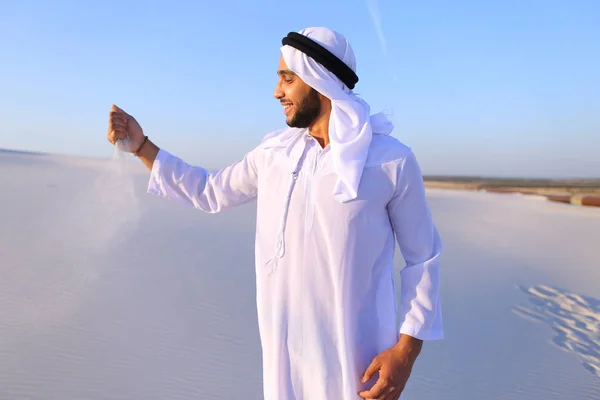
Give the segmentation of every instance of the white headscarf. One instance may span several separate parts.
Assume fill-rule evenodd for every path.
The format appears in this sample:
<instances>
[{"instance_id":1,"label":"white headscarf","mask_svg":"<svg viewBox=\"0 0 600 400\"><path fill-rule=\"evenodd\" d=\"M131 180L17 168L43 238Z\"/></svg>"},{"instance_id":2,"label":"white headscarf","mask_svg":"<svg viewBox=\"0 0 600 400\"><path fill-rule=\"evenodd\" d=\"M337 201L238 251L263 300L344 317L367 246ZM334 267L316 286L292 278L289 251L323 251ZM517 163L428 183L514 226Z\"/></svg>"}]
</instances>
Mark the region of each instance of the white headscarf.
<instances>
[{"instance_id":1,"label":"white headscarf","mask_svg":"<svg viewBox=\"0 0 600 400\"><path fill-rule=\"evenodd\" d=\"M371 140L373 134L389 135L393 129L392 123L381 113L370 115L370 106L362 99L356 95L336 76L322 65L304 53L288 45L280 47L284 59L289 69L295 73L307 84L332 101L332 107L329 125L329 137L334 167L338 177L333 193L335 198L342 202L350 201L356 198L360 181L365 164ZM347 65L356 73L356 62L354 53L349 43L341 34L323 27L310 27L298 32L323 46Z\"/></svg>"}]
</instances>

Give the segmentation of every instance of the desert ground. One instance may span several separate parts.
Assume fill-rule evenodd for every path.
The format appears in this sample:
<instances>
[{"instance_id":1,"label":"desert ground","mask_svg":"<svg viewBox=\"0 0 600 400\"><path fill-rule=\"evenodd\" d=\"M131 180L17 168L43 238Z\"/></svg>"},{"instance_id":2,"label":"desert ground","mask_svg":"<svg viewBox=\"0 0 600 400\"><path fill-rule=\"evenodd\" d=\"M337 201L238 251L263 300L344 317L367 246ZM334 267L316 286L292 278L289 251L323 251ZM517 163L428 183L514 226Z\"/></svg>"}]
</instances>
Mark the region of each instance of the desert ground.
<instances>
[{"instance_id":1,"label":"desert ground","mask_svg":"<svg viewBox=\"0 0 600 400\"><path fill-rule=\"evenodd\" d=\"M254 244L254 203L213 216L146 194L148 171L129 158L101 159L0 152L0 345L0 400L240 399L261 399L261 350L256 321L253 254ZM600 399L600 209L549 201L545 196L429 187L426 193L445 247L442 258L442 297L446 339L425 343L405 392L406 400L496 400ZM395 264L398 271L404 266L399 253Z\"/></svg>"}]
</instances>

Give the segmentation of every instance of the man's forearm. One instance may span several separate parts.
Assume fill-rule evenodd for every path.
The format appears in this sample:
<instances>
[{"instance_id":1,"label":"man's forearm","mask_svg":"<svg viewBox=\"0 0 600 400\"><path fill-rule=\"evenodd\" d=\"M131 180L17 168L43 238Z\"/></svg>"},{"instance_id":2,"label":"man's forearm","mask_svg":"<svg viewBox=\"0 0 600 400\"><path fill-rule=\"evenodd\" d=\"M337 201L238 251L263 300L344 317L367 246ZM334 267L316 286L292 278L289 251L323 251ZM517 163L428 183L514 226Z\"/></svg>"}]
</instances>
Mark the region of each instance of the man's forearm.
<instances>
[{"instance_id":1,"label":"man's forearm","mask_svg":"<svg viewBox=\"0 0 600 400\"><path fill-rule=\"evenodd\" d=\"M153 164L155 160L160 149L153 143L148 139L144 144L138 153L137 156L143 163L148 169L152 170Z\"/></svg>"}]
</instances>

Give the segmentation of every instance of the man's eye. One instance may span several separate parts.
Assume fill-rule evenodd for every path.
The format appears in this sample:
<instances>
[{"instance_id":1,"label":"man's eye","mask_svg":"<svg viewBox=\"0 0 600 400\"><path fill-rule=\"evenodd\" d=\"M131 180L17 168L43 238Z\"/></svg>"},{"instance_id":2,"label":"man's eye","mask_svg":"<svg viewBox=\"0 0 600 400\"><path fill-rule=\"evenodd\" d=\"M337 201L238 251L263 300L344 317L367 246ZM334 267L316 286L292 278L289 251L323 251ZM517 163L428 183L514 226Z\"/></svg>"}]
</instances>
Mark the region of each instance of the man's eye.
<instances>
[{"instance_id":1,"label":"man's eye","mask_svg":"<svg viewBox=\"0 0 600 400\"><path fill-rule=\"evenodd\" d=\"M294 81L292 80L294 79L288 78L283 80L287 83L291 83Z\"/></svg>"}]
</instances>

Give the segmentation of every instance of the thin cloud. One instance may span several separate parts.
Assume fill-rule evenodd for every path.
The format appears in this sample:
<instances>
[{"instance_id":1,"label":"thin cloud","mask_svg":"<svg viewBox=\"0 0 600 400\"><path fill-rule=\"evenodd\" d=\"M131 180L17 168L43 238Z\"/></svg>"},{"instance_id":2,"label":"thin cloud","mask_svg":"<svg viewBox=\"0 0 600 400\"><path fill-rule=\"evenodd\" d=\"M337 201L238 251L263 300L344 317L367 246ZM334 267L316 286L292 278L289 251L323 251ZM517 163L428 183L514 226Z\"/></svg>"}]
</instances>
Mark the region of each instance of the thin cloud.
<instances>
[{"instance_id":1,"label":"thin cloud","mask_svg":"<svg viewBox=\"0 0 600 400\"><path fill-rule=\"evenodd\" d=\"M382 51L385 57L389 56L388 55L386 40L382 27L382 22L380 9L379 4L379 0L366 0L366 4L369 11L370 16L378 37Z\"/></svg>"}]
</instances>

